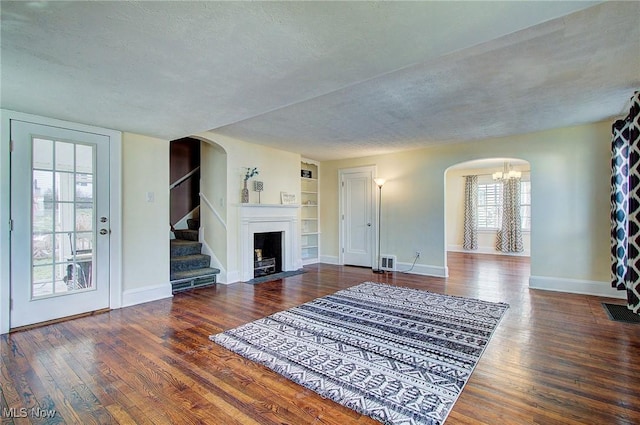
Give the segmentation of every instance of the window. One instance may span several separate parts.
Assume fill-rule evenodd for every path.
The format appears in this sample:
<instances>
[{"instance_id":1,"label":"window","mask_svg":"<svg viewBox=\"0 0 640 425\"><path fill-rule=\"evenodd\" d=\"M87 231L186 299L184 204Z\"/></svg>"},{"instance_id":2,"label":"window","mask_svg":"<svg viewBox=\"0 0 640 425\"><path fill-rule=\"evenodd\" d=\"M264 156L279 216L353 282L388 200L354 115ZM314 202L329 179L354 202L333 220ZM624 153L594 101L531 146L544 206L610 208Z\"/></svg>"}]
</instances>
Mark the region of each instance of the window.
<instances>
[{"instance_id":1,"label":"window","mask_svg":"<svg viewBox=\"0 0 640 425\"><path fill-rule=\"evenodd\" d=\"M478 184L478 229L498 229L501 223L500 218L502 207L502 184L493 183L489 184Z\"/></svg>"},{"instance_id":2,"label":"window","mask_svg":"<svg viewBox=\"0 0 640 425\"><path fill-rule=\"evenodd\" d=\"M502 183L496 183L490 180L492 182L479 182L478 187L478 230L496 230L501 227L502 205L503 201L502 192ZM530 181L521 181L521 206L522 230L530 230L531 222L531 186Z\"/></svg>"}]
</instances>

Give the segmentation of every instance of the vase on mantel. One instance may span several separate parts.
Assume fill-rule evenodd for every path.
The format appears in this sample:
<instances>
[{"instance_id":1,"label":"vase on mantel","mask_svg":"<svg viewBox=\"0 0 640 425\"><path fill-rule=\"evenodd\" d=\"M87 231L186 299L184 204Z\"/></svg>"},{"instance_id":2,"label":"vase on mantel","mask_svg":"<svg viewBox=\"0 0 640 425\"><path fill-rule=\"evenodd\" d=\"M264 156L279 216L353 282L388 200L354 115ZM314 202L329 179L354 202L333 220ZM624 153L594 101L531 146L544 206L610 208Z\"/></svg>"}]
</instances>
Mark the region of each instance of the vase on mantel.
<instances>
[{"instance_id":1,"label":"vase on mantel","mask_svg":"<svg viewBox=\"0 0 640 425\"><path fill-rule=\"evenodd\" d=\"M249 201L249 192L247 186L247 180L244 180L244 186L241 193L241 202L244 203L248 203Z\"/></svg>"}]
</instances>

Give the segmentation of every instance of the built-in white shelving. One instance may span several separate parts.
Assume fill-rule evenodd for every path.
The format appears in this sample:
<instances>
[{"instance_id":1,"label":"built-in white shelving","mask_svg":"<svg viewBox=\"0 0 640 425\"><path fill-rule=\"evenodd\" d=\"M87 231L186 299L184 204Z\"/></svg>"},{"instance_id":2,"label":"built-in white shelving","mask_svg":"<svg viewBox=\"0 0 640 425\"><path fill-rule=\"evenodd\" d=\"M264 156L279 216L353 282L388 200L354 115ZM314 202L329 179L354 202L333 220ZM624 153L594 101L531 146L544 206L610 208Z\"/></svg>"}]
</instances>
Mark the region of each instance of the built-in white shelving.
<instances>
[{"instance_id":1,"label":"built-in white shelving","mask_svg":"<svg viewBox=\"0 0 640 425\"><path fill-rule=\"evenodd\" d=\"M319 185L319 163L315 161L306 159L302 159L301 165L301 257L304 264L310 264L319 262L320 244L320 231L319 210L320 206Z\"/></svg>"}]
</instances>

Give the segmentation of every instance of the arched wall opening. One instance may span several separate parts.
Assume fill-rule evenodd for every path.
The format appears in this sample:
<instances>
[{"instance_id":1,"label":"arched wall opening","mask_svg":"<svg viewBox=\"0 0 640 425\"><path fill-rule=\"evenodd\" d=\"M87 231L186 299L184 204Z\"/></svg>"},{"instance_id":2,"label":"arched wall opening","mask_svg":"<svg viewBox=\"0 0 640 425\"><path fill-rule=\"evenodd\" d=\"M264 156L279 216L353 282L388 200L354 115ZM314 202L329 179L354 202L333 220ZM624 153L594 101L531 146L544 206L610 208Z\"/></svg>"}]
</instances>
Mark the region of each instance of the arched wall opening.
<instances>
[{"instance_id":1,"label":"arched wall opening","mask_svg":"<svg viewBox=\"0 0 640 425\"><path fill-rule=\"evenodd\" d=\"M488 158L462 162L454 165L445 170L445 262L448 252L460 252L484 254L527 256L531 256L531 167L528 161L516 158ZM501 183L493 178L493 173L503 171L505 167L521 172L521 196L522 234L523 252L505 253L496 249L496 240L501 218ZM464 248L465 188L465 178L469 175L478 175L478 212L476 218L478 222L477 249L471 250Z\"/></svg>"},{"instance_id":2,"label":"arched wall opening","mask_svg":"<svg viewBox=\"0 0 640 425\"><path fill-rule=\"evenodd\" d=\"M211 256L211 266L222 270L217 280L221 283L227 283L227 276L229 256L228 240L229 236L228 225L228 210L227 175L228 159L226 150L214 141L200 136L191 136L200 141L201 162L200 167L201 178L200 183L200 229L199 240L203 243L202 252Z\"/></svg>"}]
</instances>

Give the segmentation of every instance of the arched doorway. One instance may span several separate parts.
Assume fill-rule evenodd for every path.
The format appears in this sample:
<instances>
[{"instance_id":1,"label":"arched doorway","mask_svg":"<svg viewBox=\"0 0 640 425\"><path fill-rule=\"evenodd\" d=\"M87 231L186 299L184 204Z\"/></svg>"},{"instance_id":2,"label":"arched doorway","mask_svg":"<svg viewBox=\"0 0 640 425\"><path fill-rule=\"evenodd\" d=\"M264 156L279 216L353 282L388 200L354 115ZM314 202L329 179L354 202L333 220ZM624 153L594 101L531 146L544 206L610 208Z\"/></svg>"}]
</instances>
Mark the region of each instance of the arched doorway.
<instances>
[{"instance_id":1,"label":"arched doorway","mask_svg":"<svg viewBox=\"0 0 640 425\"><path fill-rule=\"evenodd\" d=\"M197 204L182 220L180 228L184 228L188 220L192 223L197 222L197 231L187 236L198 244L199 251L191 254L198 256L199 265L203 273L207 272L206 268L214 270L216 275L215 280L207 283L225 283L227 279L227 254L228 250L227 211L227 152L223 147L212 141L201 137L194 136L180 141L187 141L190 146L190 165L192 169L191 173L198 181L190 184L191 192L188 197L191 201L194 197ZM180 244L172 241L172 284L175 292L174 278L176 269L183 268L174 257L174 251L183 254L179 249L174 249L174 245ZM193 282L184 277L182 288L194 286ZM179 233L174 232L177 238ZM192 190L197 186L197 191ZM192 159L197 158L197 162Z\"/></svg>"},{"instance_id":2,"label":"arched doorway","mask_svg":"<svg viewBox=\"0 0 640 425\"><path fill-rule=\"evenodd\" d=\"M525 256L531 256L531 171L530 164L526 160L515 158L490 158L463 162L449 167L445 172L445 254L450 251L459 252ZM495 173L504 171L505 167L514 171L521 173L521 185L520 210L522 226L522 252L502 252L496 249L496 237L501 224L502 212L502 182L496 179ZM465 176L477 175L478 187L476 198L478 205L476 213L477 227L477 248L472 250L464 248L465 187Z\"/></svg>"}]
</instances>

